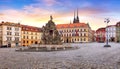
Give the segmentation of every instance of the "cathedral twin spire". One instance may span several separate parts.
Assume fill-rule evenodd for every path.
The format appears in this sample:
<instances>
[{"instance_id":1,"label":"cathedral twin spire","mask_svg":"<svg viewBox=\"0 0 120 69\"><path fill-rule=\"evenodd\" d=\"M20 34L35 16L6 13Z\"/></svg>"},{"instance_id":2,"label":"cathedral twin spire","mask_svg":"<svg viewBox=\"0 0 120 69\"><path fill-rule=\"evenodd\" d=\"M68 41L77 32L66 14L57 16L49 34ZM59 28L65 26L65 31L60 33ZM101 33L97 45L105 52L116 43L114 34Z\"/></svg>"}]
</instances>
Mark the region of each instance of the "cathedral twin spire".
<instances>
[{"instance_id":1,"label":"cathedral twin spire","mask_svg":"<svg viewBox=\"0 0 120 69\"><path fill-rule=\"evenodd\" d=\"M79 19L78 12L78 8L77 11L77 18L75 15L75 10L74 12L74 16L73 23L79 23Z\"/></svg>"}]
</instances>

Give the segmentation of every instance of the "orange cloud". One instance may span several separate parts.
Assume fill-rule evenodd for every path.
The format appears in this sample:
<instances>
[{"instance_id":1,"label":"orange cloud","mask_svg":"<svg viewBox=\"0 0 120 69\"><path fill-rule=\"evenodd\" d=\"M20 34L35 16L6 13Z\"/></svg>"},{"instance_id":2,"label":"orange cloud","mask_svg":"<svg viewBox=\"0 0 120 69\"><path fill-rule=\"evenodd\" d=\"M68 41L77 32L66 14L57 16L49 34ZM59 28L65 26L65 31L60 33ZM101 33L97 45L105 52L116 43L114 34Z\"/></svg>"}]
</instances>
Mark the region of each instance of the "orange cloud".
<instances>
[{"instance_id":1,"label":"orange cloud","mask_svg":"<svg viewBox=\"0 0 120 69\"><path fill-rule=\"evenodd\" d=\"M1 13L0 12L0 16L3 16L5 14Z\"/></svg>"}]
</instances>

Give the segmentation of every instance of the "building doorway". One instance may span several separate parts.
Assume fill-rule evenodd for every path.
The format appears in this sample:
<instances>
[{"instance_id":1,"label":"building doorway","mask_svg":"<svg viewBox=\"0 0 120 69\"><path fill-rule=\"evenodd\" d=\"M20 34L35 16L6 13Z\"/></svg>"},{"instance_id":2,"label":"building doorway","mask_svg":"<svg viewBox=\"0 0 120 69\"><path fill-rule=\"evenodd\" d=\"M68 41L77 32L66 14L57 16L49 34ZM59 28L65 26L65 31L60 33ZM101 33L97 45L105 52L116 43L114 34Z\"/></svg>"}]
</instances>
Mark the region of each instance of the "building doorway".
<instances>
[{"instance_id":1,"label":"building doorway","mask_svg":"<svg viewBox=\"0 0 120 69\"><path fill-rule=\"evenodd\" d=\"M35 44L38 44L37 40L36 42L35 40Z\"/></svg>"},{"instance_id":2,"label":"building doorway","mask_svg":"<svg viewBox=\"0 0 120 69\"><path fill-rule=\"evenodd\" d=\"M113 37L111 37L111 42L114 42L115 40L115 38Z\"/></svg>"},{"instance_id":3,"label":"building doorway","mask_svg":"<svg viewBox=\"0 0 120 69\"><path fill-rule=\"evenodd\" d=\"M16 47L17 46L20 44L16 43Z\"/></svg>"},{"instance_id":4,"label":"building doorway","mask_svg":"<svg viewBox=\"0 0 120 69\"><path fill-rule=\"evenodd\" d=\"M11 43L8 43L7 47L11 47Z\"/></svg>"},{"instance_id":5,"label":"building doorway","mask_svg":"<svg viewBox=\"0 0 120 69\"><path fill-rule=\"evenodd\" d=\"M66 42L68 43L69 42L68 37Z\"/></svg>"}]
</instances>

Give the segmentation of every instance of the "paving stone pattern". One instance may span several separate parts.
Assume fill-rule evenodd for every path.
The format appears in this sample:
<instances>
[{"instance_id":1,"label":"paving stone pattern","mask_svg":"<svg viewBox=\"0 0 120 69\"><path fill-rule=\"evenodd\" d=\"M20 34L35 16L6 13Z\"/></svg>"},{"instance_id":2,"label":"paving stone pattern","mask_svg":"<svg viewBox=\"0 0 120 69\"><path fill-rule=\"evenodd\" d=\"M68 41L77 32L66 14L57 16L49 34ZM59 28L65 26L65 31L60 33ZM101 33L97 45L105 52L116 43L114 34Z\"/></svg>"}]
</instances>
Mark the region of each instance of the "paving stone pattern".
<instances>
[{"instance_id":1,"label":"paving stone pattern","mask_svg":"<svg viewBox=\"0 0 120 69\"><path fill-rule=\"evenodd\" d=\"M118 43L110 43L111 47L112 48L105 48L103 47L105 43L88 43L82 44L76 43L78 44L70 44L73 46L78 46L81 48L74 50L60 51L44 52L17 52L16 53L15 48L0 48L0 69L120 69L120 44Z\"/></svg>"}]
</instances>

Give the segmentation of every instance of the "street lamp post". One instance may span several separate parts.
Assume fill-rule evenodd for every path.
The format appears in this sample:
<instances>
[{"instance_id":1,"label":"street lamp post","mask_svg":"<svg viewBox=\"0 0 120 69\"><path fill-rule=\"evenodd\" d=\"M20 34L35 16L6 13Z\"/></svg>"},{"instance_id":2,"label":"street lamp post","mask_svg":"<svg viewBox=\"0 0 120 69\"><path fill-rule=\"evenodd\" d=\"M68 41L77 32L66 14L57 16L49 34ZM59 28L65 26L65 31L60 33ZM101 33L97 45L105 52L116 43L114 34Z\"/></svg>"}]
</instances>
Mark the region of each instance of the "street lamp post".
<instances>
[{"instance_id":1,"label":"street lamp post","mask_svg":"<svg viewBox=\"0 0 120 69\"><path fill-rule=\"evenodd\" d=\"M111 47L108 43L108 27L107 29L108 25L109 21L110 22L109 18L105 18L105 21L103 22L107 23L106 30L106 45L103 46L106 47Z\"/></svg>"}]
</instances>

